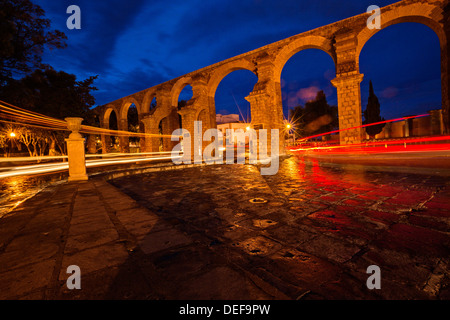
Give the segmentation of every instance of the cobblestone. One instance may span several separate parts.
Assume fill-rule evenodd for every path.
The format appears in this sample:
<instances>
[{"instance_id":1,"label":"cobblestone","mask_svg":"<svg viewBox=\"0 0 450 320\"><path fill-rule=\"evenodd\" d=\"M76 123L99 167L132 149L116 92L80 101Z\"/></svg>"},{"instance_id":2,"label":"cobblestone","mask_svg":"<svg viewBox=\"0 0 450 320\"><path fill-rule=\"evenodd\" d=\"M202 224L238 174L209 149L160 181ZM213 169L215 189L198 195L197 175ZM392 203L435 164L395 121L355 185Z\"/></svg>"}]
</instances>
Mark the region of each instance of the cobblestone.
<instances>
[{"instance_id":1,"label":"cobblestone","mask_svg":"<svg viewBox=\"0 0 450 320\"><path fill-rule=\"evenodd\" d=\"M70 183L49 187L24 203L0 220L0 299L306 299L449 299L450 263L450 177L399 171L384 172L367 167L356 167L305 162L293 157L282 161L278 175L262 177L255 166L243 165L206 166L123 177L107 182L100 177L81 183ZM82 290L68 290L66 284L68 265L78 265L81 270ZM375 264L381 268L381 290L369 290L366 285L367 267Z\"/></svg>"}]
</instances>

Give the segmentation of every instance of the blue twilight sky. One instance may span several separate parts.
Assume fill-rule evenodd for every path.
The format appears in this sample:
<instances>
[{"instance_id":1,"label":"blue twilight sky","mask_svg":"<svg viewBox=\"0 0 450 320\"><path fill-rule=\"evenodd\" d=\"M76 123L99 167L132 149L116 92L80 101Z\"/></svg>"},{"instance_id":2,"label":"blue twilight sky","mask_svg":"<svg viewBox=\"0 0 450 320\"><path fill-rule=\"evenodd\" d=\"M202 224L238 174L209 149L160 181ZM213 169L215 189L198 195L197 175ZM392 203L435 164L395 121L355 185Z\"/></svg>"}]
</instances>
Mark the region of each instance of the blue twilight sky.
<instances>
[{"instance_id":1,"label":"blue twilight sky","mask_svg":"<svg viewBox=\"0 0 450 320\"><path fill-rule=\"evenodd\" d=\"M95 94L97 104L101 105L217 62L297 34L365 12L370 5L375 4L381 7L396 2L387 0L318 0L314 1L296 0L170 0L95 0L31 0L44 9L54 28L63 31L68 37L68 48L45 53L44 61L52 65L55 69L75 74L81 80L93 75L99 75L96 85L99 89ZM434 32L424 25L412 23L402 23L380 31L365 45L360 58L360 70L365 76L361 86L363 111L367 103L369 80L373 82L375 92L380 100L382 116L388 119L400 116L417 114L441 107L440 58L439 40ZM332 59L324 52L314 49L300 51L287 62L282 74L282 88L285 117L290 109L315 97L317 90L324 90L330 104L337 104L336 90L329 81L335 77L335 69ZM216 94L216 112L224 114L241 112L244 118L250 119L249 104L244 98L251 92L258 78L249 71L242 70L231 73L220 84ZM67 6L76 4L81 8L81 30L67 30ZM186 88L179 99L189 99L192 93Z\"/></svg>"}]
</instances>

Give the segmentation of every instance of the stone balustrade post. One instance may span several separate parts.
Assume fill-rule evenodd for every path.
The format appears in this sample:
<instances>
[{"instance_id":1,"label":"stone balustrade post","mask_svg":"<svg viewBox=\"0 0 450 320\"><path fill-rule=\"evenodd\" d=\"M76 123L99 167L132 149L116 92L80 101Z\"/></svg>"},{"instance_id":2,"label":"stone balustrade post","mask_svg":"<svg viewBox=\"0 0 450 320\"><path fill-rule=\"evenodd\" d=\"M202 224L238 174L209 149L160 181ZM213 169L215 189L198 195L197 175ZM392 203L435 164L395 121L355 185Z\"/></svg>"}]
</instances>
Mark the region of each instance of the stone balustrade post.
<instances>
[{"instance_id":1,"label":"stone balustrade post","mask_svg":"<svg viewBox=\"0 0 450 320\"><path fill-rule=\"evenodd\" d=\"M66 140L68 153L69 171L69 182L74 181L85 181L89 179L86 172L85 149L85 142L84 138L80 135L79 131L81 128L82 118L65 118L69 130L73 131Z\"/></svg>"}]
</instances>

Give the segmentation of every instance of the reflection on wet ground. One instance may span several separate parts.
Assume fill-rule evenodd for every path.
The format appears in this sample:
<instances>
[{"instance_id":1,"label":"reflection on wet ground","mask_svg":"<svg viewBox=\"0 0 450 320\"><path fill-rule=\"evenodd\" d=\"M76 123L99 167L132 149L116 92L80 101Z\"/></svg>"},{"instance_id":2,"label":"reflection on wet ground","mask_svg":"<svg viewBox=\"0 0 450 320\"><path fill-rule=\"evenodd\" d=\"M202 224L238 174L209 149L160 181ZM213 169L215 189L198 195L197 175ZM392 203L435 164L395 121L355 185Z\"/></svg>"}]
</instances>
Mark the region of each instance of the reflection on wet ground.
<instances>
[{"instance_id":1,"label":"reflection on wet ground","mask_svg":"<svg viewBox=\"0 0 450 320\"><path fill-rule=\"evenodd\" d=\"M254 165L219 165L160 171L117 178L109 183L99 176L82 183L69 183L47 188L0 220L0 297L42 297L76 299L207 299L246 300L274 299L450 299L450 178L441 174L433 174L416 169L412 172L341 165L327 165L292 157L282 162L278 175L262 177ZM66 286L66 266L77 264L83 271L83 290L68 290ZM382 274L381 290L370 290L366 284L368 279L367 268L373 265L379 266ZM28 182L11 183L11 190L25 190Z\"/></svg>"},{"instance_id":2,"label":"reflection on wet ground","mask_svg":"<svg viewBox=\"0 0 450 320\"><path fill-rule=\"evenodd\" d=\"M51 184L61 183L63 179L67 179L67 173L58 173L58 174L26 176L19 176L0 179L0 218L7 214L24 201L36 194Z\"/></svg>"},{"instance_id":3,"label":"reflection on wet ground","mask_svg":"<svg viewBox=\"0 0 450 320\"><path fill-rule=\"evenodd\" d=\"M412 298L447 298L450 293L449 261L450 251L450 178L418 169L403 172L400 168L379 170L375 168L323 164L292 157L282 162L277 175L261 177L253 166L211 166L174 172L155 173L116 179L111 183L192 239L198 249L203 244L233 266L269 283L289 297L295 299L307 292L310 299L381 298L385 299ZM372 264L382 268L384 290L380 292L369 291L365 285L367 279L366 268Z\"/></svg>"}]
</instances>

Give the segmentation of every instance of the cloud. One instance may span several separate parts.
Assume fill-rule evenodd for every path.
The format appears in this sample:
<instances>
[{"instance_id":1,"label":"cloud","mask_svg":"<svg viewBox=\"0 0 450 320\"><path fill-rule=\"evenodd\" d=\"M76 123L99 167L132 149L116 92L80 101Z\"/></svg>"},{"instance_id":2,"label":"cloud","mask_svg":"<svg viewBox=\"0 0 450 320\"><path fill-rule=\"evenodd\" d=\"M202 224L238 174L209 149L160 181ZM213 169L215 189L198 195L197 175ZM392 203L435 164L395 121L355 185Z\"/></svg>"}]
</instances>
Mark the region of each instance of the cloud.
<instances>
[{"instance_id":1,"label":"cloud","mask_svg":"<svg viewBox=\"0 0 450 320\"><path fill-rule=\"evenodd\" d=\"M117 40L123 32L127 30L145 2L144 0L134 0L132 5L121 0L95 1L80 0L77 3L81 10L81 30L68 30L66 27L66 20L69 16L66 12L67 7L73 3L67 0L57 1L47 1L41 0L36 2L46 11L46 16L52 20L52 28L58 29L64 32L68 38L67 42L68 46L66 49L46 53L45 61L58 69L67 71L80 73L103 74L109 70L114 66L115 62L109 59L113 53Z\"/></svg>"},{"instance_id":2,"label":"cloud","mask_svg":"<svg viewBox=\"0 0 450 320\"><path fill-rule=\"evenodd\" d=\"M52 20L52 27L65 32L69 38L67 49L47 53L45 61L57 69L76 74L79 80L98 73L99 79L95 82L100 91L95 92L97 103L102 104L136 92L184 74L273 42L364 12L372 2L367 0L337 2L333 0L309 1L288 0L282 1L269 0L231 1L175 0L169 2L161 0L137 0L125 2L121 0L76 1L82 12L82 30L66 30L66 9L74 2L70 0L32 0L46 10L46 16ZM395 100L418 93L417 85L402 86L402 82L409 81L420 84L428 73L433 71L429 61L436 61L437 71L440 80L439 49L438 44L430 60L428 50L410 50L411 62L402 55L399 63L380 58L380 51L372 50L371 43L386 51L386 46L404 39L395 34L391 36L383 30L365 47L360 64L362 73L374 80L374 84L383 82L385 89L380 92L380 98ZM336 89L328 82L335 77L333 61L327 54L314 49L301 51L297 64L293 58L282 73L283 104L294 107L314 98L321 87L327 96L336 99ZM426 54L424 66L411 68L413 57ZM216 102L220 109L235 105L234 101L221 103L219 98ZM392 77L385 77L397 64L403 68ZM429 86L429 95L439 95L437 86ZM368 88L362 85L363 105L367 100ZM376 5L383 6L395 2L395 0L380 0ZM245 82L239 82L242 88ZM388 105L394 101L385 101ZM376 42L378 35L381 42Z\"/></svg>"},{"instance_id":3,"label":"cloud","mask_svg":"<svg viewBox=\"0 0 450 320\"><path fill-rule=\"evenodd\" d=\"M316 131L322 127L329 124L333 121L332 117L328 114L326 114L312 121L305 126L305 131L311 133Z\"/></svg>"},{"instance_id":4,"label":"cloud","mask_svg":"<svg viewBox=\"0 0 450 320\"><path fill-rule=\"evenodd\" d=\"M311 87L301 89L297 92L296 96L303 101L306 102L313 100L316 98L317 94L320 90L317 86L309 86Z\"/></svg>"},{"instance_id":5,"label":"cloud","mask_svg":"<svg viewBox=\"0 0 450 320\"><path fill-rule=\"evenodd\" d=\"M95 84L100 89L95 94L97 104L102 105L132 94L146 89L150 87L152 83L161 83L164 81L165 75L153 71L151 71L138 68L133 70L121 73L119 72L113 73L99 77Z\"/></svg>"},{"instance_id":6,"label":"cloud","mask_svg":"<svg viewBox=\"0 0 450 320\"><path fill-rule=\"evenodd\" d=\"M381 94L381 97L388 99L390 99L396 97L398 95L399 91L396 87L389 87L385 89L384 89Z\"/></svg>"}]
</instances>

